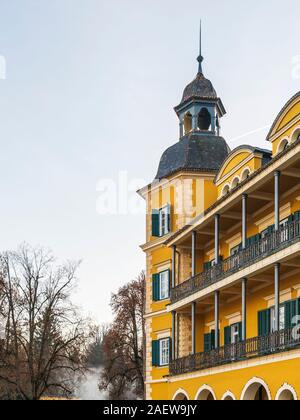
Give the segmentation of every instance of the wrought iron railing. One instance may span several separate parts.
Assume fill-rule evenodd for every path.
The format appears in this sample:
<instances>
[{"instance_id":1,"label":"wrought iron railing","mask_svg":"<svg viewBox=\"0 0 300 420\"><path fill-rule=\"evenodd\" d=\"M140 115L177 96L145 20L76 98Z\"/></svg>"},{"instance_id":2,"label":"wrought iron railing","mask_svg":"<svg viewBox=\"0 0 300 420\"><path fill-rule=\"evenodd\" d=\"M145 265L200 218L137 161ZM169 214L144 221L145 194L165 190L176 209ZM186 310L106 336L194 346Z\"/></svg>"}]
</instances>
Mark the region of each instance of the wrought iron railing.
<instances>
[{"instance_id":1,"label":"wrought iron railing","mask_svg":"<svg viewBox=\"0 0 300 420\"><path fill-rule=\"evenodd\" d=\"M207 352L199 353L182 358L173 360L170 364L170 375L178 375L206 369L235 362L239 362L250 358L266 356L272 354L291 350L300 346L299 328L298 327L275 332L265 336L251 338L241 342L224 346Z\"/></svg>"},{"instance_id":2,"label":"wrought iron railing","mask_svg":"<svg viewBox=\"0 0 300 420\"><path fill-rule=\"evenodd\" d=\"M282 249L289 246L300 239L300 220L296 220L281 226L279 230L267 234L255 243L249 245L236 254L222 261L218 264L195 276L171 289L171 302L174 303L199 291L204 289L245 268L260 260L265 258Z\"/></svg>"}]
</instances>

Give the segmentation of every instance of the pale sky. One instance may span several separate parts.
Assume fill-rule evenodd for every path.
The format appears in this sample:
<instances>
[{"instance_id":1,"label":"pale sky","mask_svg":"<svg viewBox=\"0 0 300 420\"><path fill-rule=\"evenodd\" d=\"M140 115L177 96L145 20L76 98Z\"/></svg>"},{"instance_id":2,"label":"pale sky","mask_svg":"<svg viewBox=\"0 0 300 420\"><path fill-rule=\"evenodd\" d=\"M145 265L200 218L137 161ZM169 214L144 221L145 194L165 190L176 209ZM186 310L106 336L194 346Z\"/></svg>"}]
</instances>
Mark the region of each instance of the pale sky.
<instances>
[{"instance_id":1,"label":"pale sky","mask_svg":"<svg viewBox=\"0 0 300 420\"><path fill-rule=\"evenodd\" d=\"M128 200L131 208L135 199L134 190L153 179L163 150L178 141L178 122L173 107L179 103L184 87L196 76L197 64L199 18L203 20L203 37L204 73L213 83L227 110L222 122L222 134L232 148L246 143L269 148L265 140L267 129L287 100L300 89L300 5L299 0L273 1L252 0L247 2L235 0L195 1L159 0L0 0L0 54L6 59L6 79L0 81L0 167L1 219L0 250L13 249L22 242L49 247L61 259L83 259L76 302L99 323L111 321L110 294L139 273L145 266L145 258L138 245L145 241L144 215L123 214L102 215L97 212L97 185L104 179L118 180L120 171L127 171L129 185Z\"/></svg>"}]
</instances>

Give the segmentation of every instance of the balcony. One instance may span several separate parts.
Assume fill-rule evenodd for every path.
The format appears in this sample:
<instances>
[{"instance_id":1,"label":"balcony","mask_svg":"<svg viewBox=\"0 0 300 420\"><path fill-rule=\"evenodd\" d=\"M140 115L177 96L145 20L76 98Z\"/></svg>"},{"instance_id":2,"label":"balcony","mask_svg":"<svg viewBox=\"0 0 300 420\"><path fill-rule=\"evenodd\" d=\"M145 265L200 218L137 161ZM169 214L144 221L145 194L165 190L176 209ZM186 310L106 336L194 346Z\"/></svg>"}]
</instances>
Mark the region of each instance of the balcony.
<instances>
[{"instance_id":1,"label":"balcony","mask_svg":"<svg viewBox=\"0 0 300 420\"><path fill-rule=\"evenodd\" d=\"M174 376L189 373L232 363L240 362L254 358L266 356L291 350L300 347L300 339L296 330L296 334L295 336L292 329L281 330L281 331L272 333L266 336L256 337L234 344L227 345L207 352L199 353L179 359L173 360L170 365L170 375Z\"/></svg>"},{"instance_id":2,"label":"balcony","mask_svg":"<svg viewBox=\"0 0 300 420\"><path fill-rule=\"evenodd\" d=\"M180 284L171 290L171 303L173 304L226 278L239 271L252 265L281 250L290 246L294 243L300 241L300 220L294 220L279 228L279 230L268 234L261 238L255 243L248 246L236 254L222 261L218 264Z\"/></svg>"}]
</instances>

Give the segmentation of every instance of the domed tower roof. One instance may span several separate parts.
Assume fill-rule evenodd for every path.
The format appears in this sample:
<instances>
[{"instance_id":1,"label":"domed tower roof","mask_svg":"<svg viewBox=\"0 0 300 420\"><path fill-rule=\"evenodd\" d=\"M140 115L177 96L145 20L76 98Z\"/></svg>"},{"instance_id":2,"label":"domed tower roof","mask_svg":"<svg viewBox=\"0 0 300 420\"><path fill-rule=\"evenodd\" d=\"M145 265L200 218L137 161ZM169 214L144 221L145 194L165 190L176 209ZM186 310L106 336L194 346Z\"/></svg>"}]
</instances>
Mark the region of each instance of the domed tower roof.
<instances>
[{"instance_id":1,"label":"domed tower roof","mask_svg":"<svg viewBox=\"0 0 300 420\"><path fill-rule=\"evenodd\" d=\"M203 58L201 52L201 26L200 29L200 53L197 60L199 64L198 68L198 72L194 80L185 88L181 102L175 109L179 120L179 141L164 152L161 158L157 174L155 179L160 180L168 177L180 171L187 171L208 172L213 173L217 172L228 155L230 150L226 142L220 135L220 119L226 112L221 100L218 96L211 82L204 77L202 67Z\"/></svg>"},{"instance_id":2,"label":"domed tower roof","mask_svg":"<svg viewBox=\"0 0 300 420\"><path fill-rule=\"evenodd\" d=\"M216 92L210 80L206 79L202 73L198 73L196 77L192 82L188 84L184 90L182 99L180 105L184 103L193 99L217 99L218 97Z\"/></svg>"},{"instance_id":3,"label":"domed tower roof","mask_svg":"<svg viewBox=\"0 0 300 420\"><path fill-rule=\"evenodd\" d=\"M180 142L176 143L165 151L162 156L159 165L157 174L155 178L156 180L160 180L180 171L188 171L217 172L220 168L223 162L227 157L230 152L230 149L223 137L207 135L206 136L201 133L193 133L191 132L183 137Z\"/></svg>"}]
</instances>

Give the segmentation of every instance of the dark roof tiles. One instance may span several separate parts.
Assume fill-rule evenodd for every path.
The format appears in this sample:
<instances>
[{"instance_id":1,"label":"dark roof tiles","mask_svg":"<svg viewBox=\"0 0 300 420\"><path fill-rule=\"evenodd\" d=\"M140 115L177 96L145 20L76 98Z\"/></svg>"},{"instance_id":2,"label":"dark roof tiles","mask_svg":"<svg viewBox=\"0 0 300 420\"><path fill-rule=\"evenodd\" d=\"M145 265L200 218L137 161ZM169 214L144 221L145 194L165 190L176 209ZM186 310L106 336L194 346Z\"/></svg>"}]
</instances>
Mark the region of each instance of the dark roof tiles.
<instances>
[{"instance_id":1,"label":"dark roof tiles","mask_svg":"<svg viewBox=\"0 0 300 420\"><path fill-rule=\"evenodd\" d=\"M194 132L192 132L183 137L180 141L169 148L163 153L159 166L157 174L155 179L160 179L165 178L172 174L181 170L184 171L190 170L209 171L213 172L218 170L230 152L230 150L225 140L221 137L213 135Z\"/></svg>"}]
</instances>

